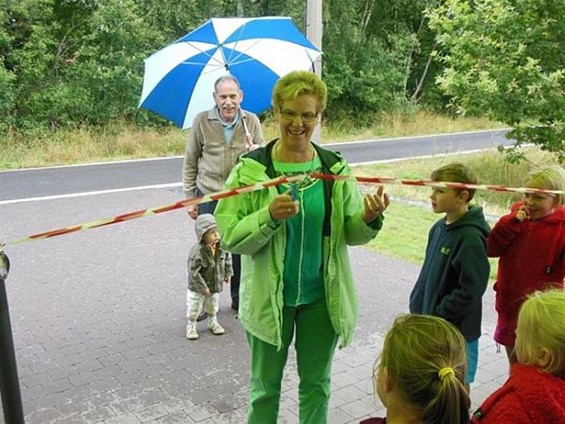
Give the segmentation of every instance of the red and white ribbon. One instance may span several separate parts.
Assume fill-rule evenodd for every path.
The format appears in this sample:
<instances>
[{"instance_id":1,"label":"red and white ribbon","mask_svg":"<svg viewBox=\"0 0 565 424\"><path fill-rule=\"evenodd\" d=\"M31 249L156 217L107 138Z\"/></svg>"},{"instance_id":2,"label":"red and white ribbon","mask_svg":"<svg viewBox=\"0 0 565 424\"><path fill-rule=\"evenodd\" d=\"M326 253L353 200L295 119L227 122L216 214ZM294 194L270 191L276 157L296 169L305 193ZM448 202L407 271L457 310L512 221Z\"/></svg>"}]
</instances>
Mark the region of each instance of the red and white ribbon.
<instances>
[{"instance_id":1,"label":"red and white ribbon","mask_svg":"<svg viewBox=\"0 0 565 424\"><path fill-rule=\"evenodd\" d=\"M306 175L287 176L281 177L261 183L210 194L199 197L184 200L158 207L140 210L94 221L35 234L15 240L4 243L0 243L0 252L4 246L18 244L36 240L40 240L84 230L102 227L135 219L159 214L186 207L191 205L195 205L238 195L239 194L256 191L286 183L298 182L304 179Z\"/></svg>"},{"instance_id":2,"label":"red and white ribbon","mask_svg":"<svg viewBox=\"0 0 565 424\"><path fill-rule=\"evenodd\" d=\"M397 184L417 186L424 186L457 189L467 189L484 190L502 192L514 192L522 194L529 193L551 194L555 195L560 194L564 194L564 191L556 190L550 190L531 188L512 188L499 185L477 184L472 184L449 182L439 182L423 180L410 180L387 177L364 177L346 176L312 173L309 177L325 180L354 180L361 183L380 184Z\"/></svg>"},{"instance_id":3,"label":"red and white ribbon","mask_svg":"<svg viewBox=\"0 0 565 424\"><path fill-rule=\"evenodd\" d=\"M184 200L158 207L131 212L112 217L35 234L15 240L0 244L0 252L4 246L18 244L36 240L40 240L84 230L96 228L154 215L186 207L260 190L286 183L299 182L305 178L306 174L291 176L285 176L251 185ZM399 184L417 186L425 186L458 189L468 189L485 190L501 192L534 193L540 193L556 195L565 193L563 191L526 188L513 188L496 185L483 185L446 182L437 182L421 180L409 180L384 177L361 177L333 175L314 173L309 177L324 180L350 180L362 183L377 184Z\"/></svg>"}]
</instances>

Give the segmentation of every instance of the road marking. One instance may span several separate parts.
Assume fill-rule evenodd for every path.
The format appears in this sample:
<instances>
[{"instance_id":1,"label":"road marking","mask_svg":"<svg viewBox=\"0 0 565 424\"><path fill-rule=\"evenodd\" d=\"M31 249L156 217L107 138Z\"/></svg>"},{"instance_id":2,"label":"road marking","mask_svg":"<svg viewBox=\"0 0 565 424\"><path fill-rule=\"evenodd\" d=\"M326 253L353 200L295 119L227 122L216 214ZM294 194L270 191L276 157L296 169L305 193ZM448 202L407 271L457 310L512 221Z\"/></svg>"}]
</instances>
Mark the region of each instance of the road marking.
<instances>
[{"instance_id":1,"label":"road marking","mask_svg":"<svg viewBox=\"0 0 565 424\"><path fill-rule=\"evenodd\" d=\"M139 190L182 187L182 183L175 183L130 187L118 189L105 190L38 197L16 199L0 201L0 206L4 205L47 200L54 200L115 193ZM352 141L336 143L322 144L321 146L325 148L347 144L364 144L374 142L381 142L397 140L414 139L424 139L434 137L453 136L467 134L476 134L490 132L494 134L507 131L510 129L498 129L494 130L470 131L466 132L399 137L393 138ZM3 172L34 171L42 171L48 169L55 169L69 167L80 167L106 165L147 161L168 160L177 160L185 156L173 156L173 157L134 159L119 161L93 163L37 168L26 168L11 170L0 171L0 175ZM475 153L486 150L493 150L492 149L477 149L476 150L434 154L430 155L416 156L405 158L387 159L375 161L359 162L351 162L348 164L352 167L414 159L422 159L455 155Z\"/></svg>"},{"instance_id":2,"label":"road marking","mask_svg":"<svg viewBox=\"0 0 565 424\"><path fill-rule=\"evenodd\" d=\"M385 138L362 140L358 140L344 141L336 143L321 144L322 147L326 147L335 146L355 144L377 143L391 141L398 141L418 139L425 139L441 137L445 137L462 135L471 134L492 133L493 137L501 135L511 130L511 128L502 128L500 129L488 130L472 131L453 133L444 133L427 135L417 136L405 136L401 137Z\"/></svg>"},{"instance_id":3,"label":"road marking","mask_svg":"<svg viewBox=\"0 0 565 424\"><path fill-rule=\"evenodd\" d=\"M68 198L72 198L105 194L110 194L131 191L153 189L168 188L181 187L182 183L178 183L160 184L156 185L142 186L117 189L95 191L79 193L73 193L69 194L38 197L17 199L0 201L0 206L11 204L49 200L55 200Z\"/></svg>"}]
</instances>

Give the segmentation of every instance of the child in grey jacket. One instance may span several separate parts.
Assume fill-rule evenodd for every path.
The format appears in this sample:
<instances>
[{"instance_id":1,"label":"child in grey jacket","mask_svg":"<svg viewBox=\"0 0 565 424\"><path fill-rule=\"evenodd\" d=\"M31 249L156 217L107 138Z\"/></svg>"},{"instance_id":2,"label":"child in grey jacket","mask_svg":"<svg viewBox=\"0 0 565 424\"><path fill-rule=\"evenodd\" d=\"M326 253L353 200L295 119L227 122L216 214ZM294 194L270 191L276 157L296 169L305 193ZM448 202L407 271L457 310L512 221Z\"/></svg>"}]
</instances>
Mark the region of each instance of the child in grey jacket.
<instances>
[{"instance_id":1,"label":"child in grey jacket","mask_svg":"<svg viewBox=\"0 0 565 424\"><path fill-rule=\"evenodd\" d=\"M197 237L197 241L190 251L187 263L188 270L187 311L188 324L186 330L186 337L190 340L195 340L199 338L196 327L197 319L202 307L209 316L208 327L214 335L220 335L225 332L224 328L218 323L216 315L219 309L219 293L223 290L223 283L228 283L233 273L232 267L231 254L222 248L216 222L212 214L202 214L197 217L195 224L195 229Z\"/></svg>"}]
</instances>

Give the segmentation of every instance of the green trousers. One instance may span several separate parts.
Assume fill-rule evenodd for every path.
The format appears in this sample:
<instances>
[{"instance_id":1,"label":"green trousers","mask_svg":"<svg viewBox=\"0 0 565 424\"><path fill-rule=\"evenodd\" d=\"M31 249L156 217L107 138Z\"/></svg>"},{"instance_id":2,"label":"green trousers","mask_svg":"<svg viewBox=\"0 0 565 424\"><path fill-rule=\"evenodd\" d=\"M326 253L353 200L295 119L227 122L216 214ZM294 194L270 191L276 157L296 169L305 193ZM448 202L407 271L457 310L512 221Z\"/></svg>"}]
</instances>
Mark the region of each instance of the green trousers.
<instances>
[{"instance_id":1,"label":"green trousers","mask_svg":"<svg viewBox=\"0 0 565 424\"><path fill-rule=\"evenodd\" d=\"M287 361L289 347L296 333L295 347L299 380L299 410L300 424L326 424L330 392L331 365L338 338L330 321L325 299L313 303L296 307L287 307L283 309L282 349L278 352L276 347L259 339L247 332L247 337L252 352L250 401L248 413L248 424L277 424L283 370Z\"/></svg>"}]
</instances>

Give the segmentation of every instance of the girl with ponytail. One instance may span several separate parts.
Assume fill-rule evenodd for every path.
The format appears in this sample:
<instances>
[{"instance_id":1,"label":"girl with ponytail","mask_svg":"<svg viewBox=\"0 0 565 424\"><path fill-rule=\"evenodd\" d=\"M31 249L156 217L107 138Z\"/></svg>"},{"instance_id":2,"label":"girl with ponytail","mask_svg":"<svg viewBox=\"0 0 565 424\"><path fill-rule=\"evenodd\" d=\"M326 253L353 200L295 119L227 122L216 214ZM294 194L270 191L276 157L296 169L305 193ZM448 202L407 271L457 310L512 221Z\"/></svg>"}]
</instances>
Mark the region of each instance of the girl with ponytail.
<instances>
[{"instance_id":1,"label":"girl with ponytail","mask_svg":"<svg viewBox=\"0 0 565 424\"><path fill-rule=\"evenodd\" d=\"M442 318L432 316L411 314L398 316L386 336L382 353L374 368L374 379L375 389L387 412L387 418L372 418L362 421L362 424L394 423L459 424L470 423L470 399L463 381L466 373L466 349L465 340L457 328Z\"/></svg>"}]
</instances>

